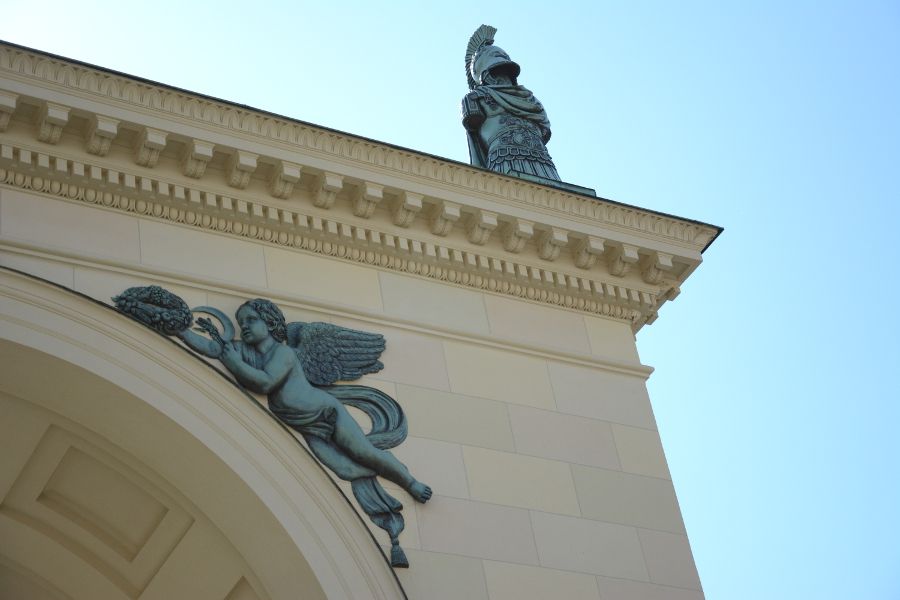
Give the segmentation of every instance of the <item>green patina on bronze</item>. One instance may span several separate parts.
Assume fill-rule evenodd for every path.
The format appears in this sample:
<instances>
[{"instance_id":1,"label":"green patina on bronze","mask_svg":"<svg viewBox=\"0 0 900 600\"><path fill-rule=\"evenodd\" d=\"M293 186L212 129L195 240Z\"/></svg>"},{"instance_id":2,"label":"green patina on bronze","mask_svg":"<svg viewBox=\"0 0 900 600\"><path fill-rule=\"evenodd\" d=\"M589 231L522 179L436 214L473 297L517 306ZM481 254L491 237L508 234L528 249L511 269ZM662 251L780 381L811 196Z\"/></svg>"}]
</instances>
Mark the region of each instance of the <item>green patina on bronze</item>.
<instances>
[{"instance_id":1,"label":"green patina on bronze","mask_svg":"<svg viewBox=\"0 0 900 600\"><path fill-rule=\"evenodd\" d=\"M544 108L531 91L516 82L521 69L500 47L493 45L496 28L483 24L471 37L466 52L466 73L470 91L462 100L462 121L468 135L471 164L494 171L548 183L561 181L546 146L551 136L550 123Z\"/></svg>"},{"instance_id":2,"label":"green patina on bronze","mask_svg":"<svg viewBox=\"0 0 900 600\"><path fill-rule=\"evenodd\" d=\"M385 348L384 336L322 323L287 323L281 310L269 300L255 299L245 302L236 312L237 330L229 317L216 308L203 306L192 309L179 297L158 286L132 287L112 299L118 310L163 334L177 336L189 347L202 355L220 360L241 386L251 392L267 395L270 409L282 422L302 434L314 455L340 478L350 482L354 495L362 508L377 525L388 532L392 543L391 564L395 567L408 567L408 561L397 539L404 526L401 503L384 490L376 476L381 476L405 489L415 500L424 503L431 497L432 489L414 478L406 467L388 451L406 439L407 420L398 402L380 390L360 385L334 385L339 381L351 381L384 368L379 359ZM372 429L365 434L344 405L362 410L372 421ZM190 331L194 313L205 313L219 321L221 330L207 317L197 318L195 330L207 336Z\"/></svg>"}]
</instances>

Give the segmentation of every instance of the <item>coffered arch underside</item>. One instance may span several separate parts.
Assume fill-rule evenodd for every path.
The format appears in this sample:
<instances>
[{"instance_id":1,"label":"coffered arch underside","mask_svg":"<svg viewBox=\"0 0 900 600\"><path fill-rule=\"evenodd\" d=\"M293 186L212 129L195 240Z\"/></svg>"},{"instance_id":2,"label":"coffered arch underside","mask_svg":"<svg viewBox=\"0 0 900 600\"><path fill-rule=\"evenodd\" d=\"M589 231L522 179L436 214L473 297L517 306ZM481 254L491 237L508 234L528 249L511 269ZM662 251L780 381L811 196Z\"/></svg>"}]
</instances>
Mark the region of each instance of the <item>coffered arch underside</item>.
<instances>
[{"instance_id":1,"label":"coffered arch underside","mask_svg":"<svg viewBox=\"0 0 900 600\"><path fill-rule=\"evenodd\" d=\"M18 273L0 269L0 445L4 456L0 469L0 597L71 598L149 598L184 597L235 600L282 598L404 598L404 593L364 524L331 480L285 429L228 381L172 343L87 298Z\"/></svg>"}]
</instances>

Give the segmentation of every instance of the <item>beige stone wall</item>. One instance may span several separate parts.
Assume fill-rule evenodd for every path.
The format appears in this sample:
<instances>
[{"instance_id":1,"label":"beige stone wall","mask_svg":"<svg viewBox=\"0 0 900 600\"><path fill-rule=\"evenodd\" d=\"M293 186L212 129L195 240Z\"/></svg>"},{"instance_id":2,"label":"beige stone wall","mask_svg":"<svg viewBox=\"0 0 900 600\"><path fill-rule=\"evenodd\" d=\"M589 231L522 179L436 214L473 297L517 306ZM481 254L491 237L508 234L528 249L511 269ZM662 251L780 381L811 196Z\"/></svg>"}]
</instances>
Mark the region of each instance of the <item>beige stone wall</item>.
<instances>
[{"instance_id":1,"label":"beige stone wall","mask_svg":"<svg viewBox=\"0 0 900 600\"><path fill-rule=\"evenodd\" d=\"M410 599L473 598L698 599L702 594L645 387L649 369L640 364L630 324L325 257L7 187L0 187L0 264L47 279L104 302L128 286L157 283L181 295L191 305L209 304L230 312L247 297L268 296L281 305L289 319L327 321L386 335L385 370L362 381L392 393L408 413L410 437L395 453L436 491L431 503L417 506L400 492L408 527L401 538L412 567L397 572ZM374 530L380 543L388 538Z\"/></svg>"}]
</instances>

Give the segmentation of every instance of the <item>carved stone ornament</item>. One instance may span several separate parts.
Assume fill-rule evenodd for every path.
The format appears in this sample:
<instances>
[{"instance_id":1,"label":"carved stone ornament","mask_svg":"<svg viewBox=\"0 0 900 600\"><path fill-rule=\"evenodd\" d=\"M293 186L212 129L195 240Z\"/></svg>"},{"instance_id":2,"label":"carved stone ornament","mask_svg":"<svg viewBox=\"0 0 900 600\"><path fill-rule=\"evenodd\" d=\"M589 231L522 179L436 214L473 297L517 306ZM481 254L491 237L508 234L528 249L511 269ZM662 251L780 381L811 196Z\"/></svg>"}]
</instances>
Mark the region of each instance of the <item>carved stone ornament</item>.
<instances>
[{"instance_id":1,"label":"carved stone ornament","mask_svg":"<svg viewBox=\"0 0 900 600\"><path fill-rule=\"evenodd\" d=\"M516 218L510 221L504 226L503 241L504 248L509 252L518 253L522 251L528 240L532 238L534 234L534 224L530 221Z\"/></svg>"},{"instance_id":2,"label":"carved stone ornament","mask_svg":"<svg viewBox=\"0 0 900 600\"><path fill-rule=\"evenodd\" d=\"M293 192L294 186L300 179L302 167L299 165L285 161L279 161L276 165L272 173L269 184L270 193L275 197L283 199L289 198Z\"/></svg>"},{"instance_id":3,"label":"carved stone ornament","mask_svg":"<svg viewBox=\"0 0 900 600\"><path fill-rule=\"evenodd\" d=\"M5 132L17 105L18 95L9 92L0 91L0 132Z\"/></svg>"},{"instance_id":4,"label":"carved stone ornament","mask_svg":"<svg viewBox=\"0 0 900 600\"><path fill-rule=\"evenodd\" d=\"M249 183L251 177L257 166L258 154L242 151L235 151L229 158L227 168L227 182L229 186L241 189L245 189Z\"/></svg>"},{"instance_id":5,"label":"carved stone ornament","mask_svg":"<svg viewBox=\"0 0 900 600\"><path fill-rule=\"evenodd\" d=\"M42 106L38 116L37 125L37 137L40 141L51 144L57 144L61 136L63 128L68 123L70 110L68 107L46 101Z\"/></svg>"},{"instance_id":6,"label":"carved stone ornament","mask_svg":"<svg viewBox=\"0 0 900 600\"><path fill-rule=\"evenodd\" d=\"M410 192L402 192L395 201L392 210L392 220L395 225L402 227L409 227L418 213L422 210L423 204L423 195Z\"/></svg>"},{"instance_id":7,"label":"carved stone ornament","mask_svg":"<svg viewBox=\"0 0 900 600\"><path fill-rule=\"evenodd\" d=\"M98 115L94 115L91 119L87 133L86 146L87 152L100 156L106 156L113 140L116 136L118 132L118 120L105 117Z\"/></svg>"},{"instance_id":8,"label":"carved stone ornament","mask_svg":"<svg viewBox=\"0 0 900 600\"><path fill-rule=\"evenodd\" d=\"M156 166L161 151L165 148L167 140L167 133L148 127L141 128L135 147L135 160L139 165L151 168Z\"/></svg>"},{"instance_id":9,"label":"carved stone ornament","mask_svg":"<svg viewBox=\"0 0 900 600\"><path fill-rule=\"evenodd\" d=\"M186 145L182 157L182 165L183 173L188 177L198 179L202 177L205 172L206 167L213 157L214 151L214 145L205 141L197 140L190 140Z\"/></svg>"},{"instance_id":10,"label":"carved stone ornament","mask_svg":"<svg viewBox=\"0 0 900 600\"><path fill-rule=\"evenodd\" d=\"M386 492L376 477L381 476L404 489L418 502L427 502L432 494L431 488L414 478L406 467L389 450L403 442L407 434L407 421L402 409L395 400L380 390L362 385L335 384L339 381L351 381L384 368L379 359L385 348L384 336L349 329L326 323L287 323L281 310L271 301L257 298L244 303L236 312L237 327L221 310L207 306L190 309L181 298L158 286L131 287L112 299L117 309L160 333L177 337L187 346L202 355L220 360L241 387L252 393L267 395L269 410L282 422L302 435L314 455L337 476L351 483L352 491L360 506L375 524L388 532L391 540L391 565L400 568L408 567L409 563L398 541L404 526L401 503ZM365 434L347 410L346 405L361 410L372 420L372 428ZM209 315L219 322L219 328L207 317L198 318L192 332L193 312Z\"/></svg>"}]
</instances>

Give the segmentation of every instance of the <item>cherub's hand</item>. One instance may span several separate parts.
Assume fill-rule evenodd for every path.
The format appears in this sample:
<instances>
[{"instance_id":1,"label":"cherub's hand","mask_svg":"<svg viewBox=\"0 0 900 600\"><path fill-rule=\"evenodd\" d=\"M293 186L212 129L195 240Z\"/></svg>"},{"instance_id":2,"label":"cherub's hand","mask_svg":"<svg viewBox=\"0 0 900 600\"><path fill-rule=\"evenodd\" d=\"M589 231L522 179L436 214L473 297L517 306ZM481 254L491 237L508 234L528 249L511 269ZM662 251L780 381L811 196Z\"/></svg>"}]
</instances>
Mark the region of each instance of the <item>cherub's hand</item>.
<instances>
[{"instance_id":1,"label":"cherub's hand","mask_svg":"<svg viewBox=\"0 0 900 600\"><path fill-rule=\"evenodd\" d=\"M222 346L222 350L219 356L219 360L228 367L238 364L242 362L242 355L232 342L225 342Z\"/></svg>"},{"instance_id":2,"label":"cherub's hand","mask_svg":"<svg viewBox=\"0 0 900 600\"><path fill-rule=\"evenodd\" d=\"M196 320L197 327L194 327L195 331L199 331L207 333L212 340L223 346L225 342L220 335L217 329L208 318L202 317Z\"/></svg>"}]
</instances>

